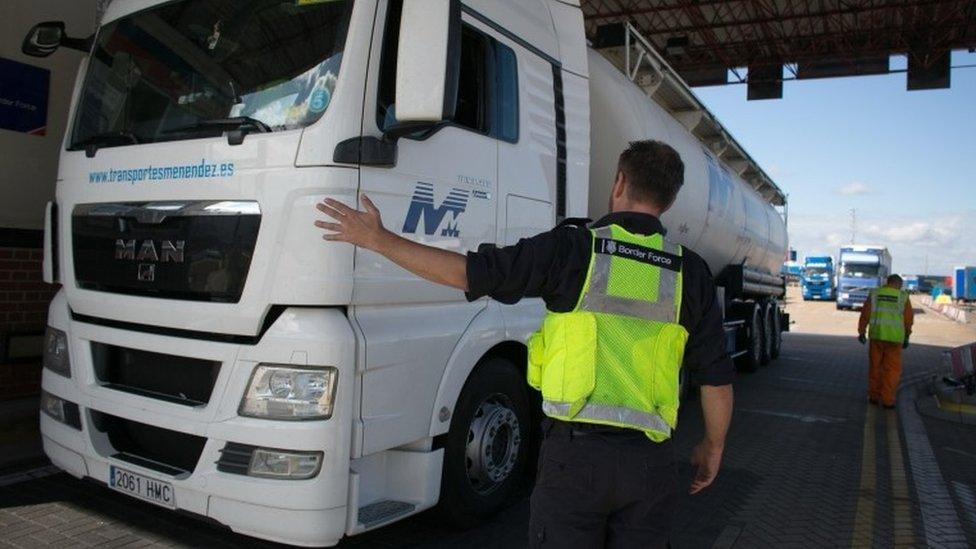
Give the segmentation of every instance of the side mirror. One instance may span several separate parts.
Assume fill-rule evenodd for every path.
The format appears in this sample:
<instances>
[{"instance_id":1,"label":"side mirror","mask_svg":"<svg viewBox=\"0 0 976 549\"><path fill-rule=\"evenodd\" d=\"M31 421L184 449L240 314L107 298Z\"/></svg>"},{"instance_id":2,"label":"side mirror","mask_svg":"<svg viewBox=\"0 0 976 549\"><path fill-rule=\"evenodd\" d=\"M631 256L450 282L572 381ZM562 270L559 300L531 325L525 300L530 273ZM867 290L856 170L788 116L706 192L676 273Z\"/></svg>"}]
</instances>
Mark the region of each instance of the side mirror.
<instances>
[{"instance_id":1,"label":"side mirror","mask_svg":"<svg viewBox=\"0 0 976 549\"><path fill-rule=\"evenodd\" d=\"M65 36L65 23L61 21L54 21L41 23L34 26L24 39L22 46L22 52L26 55L34 57L46 57L50 55L60 47Z\"/></svg>"},{"instance_id":2,"label":"side mirror","mask_svg":"<svg viewBox=\"0 0 976 549\"><path fill-rule=\"evenodd\" d=\"M460 66L461 24L460 0L403 0L398 47L395 102L397 126L417 128L450 119L454 116L457 96Z\"/></svg>"}]
</instances>

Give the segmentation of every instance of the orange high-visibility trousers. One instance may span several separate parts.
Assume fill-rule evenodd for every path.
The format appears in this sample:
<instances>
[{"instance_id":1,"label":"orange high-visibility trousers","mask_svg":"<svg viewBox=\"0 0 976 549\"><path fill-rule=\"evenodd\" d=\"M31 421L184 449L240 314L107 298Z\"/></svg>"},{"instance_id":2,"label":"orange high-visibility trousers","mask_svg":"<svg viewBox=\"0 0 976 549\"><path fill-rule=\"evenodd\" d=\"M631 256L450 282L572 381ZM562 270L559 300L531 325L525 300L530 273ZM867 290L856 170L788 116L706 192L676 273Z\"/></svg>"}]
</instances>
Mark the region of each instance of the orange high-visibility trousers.
<instances>
[{"instance_id":1,"label":"orange high-visibility trousers","mask_svg":"<svg viewBox=\"0 0 976 549\"><path fill-rule=\"evenodd\" d=\"M894 406L902 369L902 344L871 339L869 343L869 398L881 401L884 405Z\"/></svg>"}]
</instances>

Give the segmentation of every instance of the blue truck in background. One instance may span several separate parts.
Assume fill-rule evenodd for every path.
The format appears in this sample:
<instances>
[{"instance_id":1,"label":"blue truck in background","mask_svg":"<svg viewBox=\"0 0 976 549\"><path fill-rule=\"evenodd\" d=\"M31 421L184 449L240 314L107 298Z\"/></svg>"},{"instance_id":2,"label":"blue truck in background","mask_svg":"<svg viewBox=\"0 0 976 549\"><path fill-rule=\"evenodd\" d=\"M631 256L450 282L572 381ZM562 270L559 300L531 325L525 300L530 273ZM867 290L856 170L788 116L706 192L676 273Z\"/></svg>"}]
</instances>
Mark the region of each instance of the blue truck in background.
<instances>
[{"instance_id":1,"label":"blue truck in background","mask_svg":"<svg viewBox=\"0 0 976 549\"><path fill-rule=\"evenodd\" d=\"M800 282L803 300L833 300L835 295L833 259L829 256L808 256L805 260Z\"/></svg>"},{"instance_id":2,"label":"blue truck in background","mask_svg":"<svg viewBox=\"0 0 976 549\"><path fill-rule=\"evenodd\" d=\"M892 258L887 248L882 246L853 245L841 247L838 264L838 273L836 305L838 309L849 309L862 307L871 289L884 285L886 278L891 274Z\"/></svg>"}]
</instances>

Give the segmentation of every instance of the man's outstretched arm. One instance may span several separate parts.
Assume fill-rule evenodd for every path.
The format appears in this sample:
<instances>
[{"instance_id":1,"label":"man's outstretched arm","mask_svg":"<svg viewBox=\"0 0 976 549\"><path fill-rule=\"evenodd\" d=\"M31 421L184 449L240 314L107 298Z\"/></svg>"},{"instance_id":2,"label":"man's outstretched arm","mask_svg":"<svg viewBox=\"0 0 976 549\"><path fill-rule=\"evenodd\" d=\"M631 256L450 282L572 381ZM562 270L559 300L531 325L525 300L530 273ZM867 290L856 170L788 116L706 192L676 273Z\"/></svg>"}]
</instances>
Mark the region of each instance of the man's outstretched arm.
<instances>
[{"instance_id":1,"label":"man's outstretched arm","mask_svg":"<svg viewBox=\"0 0 976 549\"><path fill-rule=\"evenodd\" d=\"M382 223L380 212L367 196L362 195L362 203L366 211L358 211L336 200L328 199L316 206L319 210L335 220L335 222L316 220L315 226L333 232L322 236L324 240L346 242L379 253L401 267L420 277L436 283L453 287L464 291L468 290L466 257L460 254L414 242L385 229Z\"/></svg>"}]
</instances>

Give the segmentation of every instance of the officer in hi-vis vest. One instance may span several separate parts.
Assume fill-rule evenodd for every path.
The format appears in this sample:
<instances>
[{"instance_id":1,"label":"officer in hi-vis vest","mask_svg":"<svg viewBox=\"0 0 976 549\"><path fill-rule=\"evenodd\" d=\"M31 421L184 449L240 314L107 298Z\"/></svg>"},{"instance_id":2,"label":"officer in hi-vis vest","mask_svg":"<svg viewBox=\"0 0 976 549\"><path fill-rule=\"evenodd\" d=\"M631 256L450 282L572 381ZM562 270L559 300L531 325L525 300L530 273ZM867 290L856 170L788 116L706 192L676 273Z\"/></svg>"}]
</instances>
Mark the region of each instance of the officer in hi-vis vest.
<instances>
[{"instance_id":1,"label":"officer in hi-vis vest","mask_svg":"<svg viewBox=\"0 0 976 549\"><path fill-rule=\"evenodd\" d=\"M409 241L383 228L378 209L363 195L363 213L329 198L317 207L335 221L316 221L316 226L330 231L323 238L351 243L378 252L400 266L428 280L465 290L470 301L487 295L506 304L526 297L543 297L549 313L528 343L528 383L542 394L545 423L539 475L530 503L530 545L560 547L667 547L678 490L671 436L677 422L680 368L687 368L691 382L700 385L706 436L691 455L697 471L689 489L693 495L710 485L718 474L732 410L733 365L726 351L722 318L712 277L705 262L695 253L668 240L659 217L673 204L683 183L684 166L677 151L659 141L635 141L621 154L610 200L610 214L587 227L584 220L569 221L552 230L504 248L485 245L465 256Z\"/></svg>"},{"instance_id":2,"label":"officer in hi-vis vest","mask_svg":"<svg viewBox=\"0 0 976 549\"><path fill-rule=\"evenodd\" d=\"M882 403L885 408L894 408L897 390L902 370L902 350L908 347L913 321L913 310L907 294L901 290L903 281L899 275L892 274L888 277L885 286L872 290L861 312L858 325L859 341L863 344L867 341L865 333L870 337L869 354L869 403L874 404Z\"/></svg>"}]
</instances>

